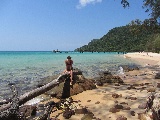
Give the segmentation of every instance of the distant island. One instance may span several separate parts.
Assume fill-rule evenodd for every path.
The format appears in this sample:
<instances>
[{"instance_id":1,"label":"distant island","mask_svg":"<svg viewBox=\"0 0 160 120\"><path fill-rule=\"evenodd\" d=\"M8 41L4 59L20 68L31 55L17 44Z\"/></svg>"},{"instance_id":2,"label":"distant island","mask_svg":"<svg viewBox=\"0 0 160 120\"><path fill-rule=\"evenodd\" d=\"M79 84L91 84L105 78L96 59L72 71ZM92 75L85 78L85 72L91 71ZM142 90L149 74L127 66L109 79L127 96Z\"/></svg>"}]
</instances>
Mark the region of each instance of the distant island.
<instances>
[{"instance_id":1,"label":"distant island","mask_svg":"<svg viewBox=\"0 0 160 120\"><path fill-rule=\"evenodd\" d=\"M118 27L116 27L112 29L105 35L102 38L98 39L94 39L86 45L85 45L74 50L74 51L81 52L138 52L147 51L160 53L160 27L159 25L153 26L150 24L139 24L133 23L135 24Z\"/></svg>"}]
</instances>

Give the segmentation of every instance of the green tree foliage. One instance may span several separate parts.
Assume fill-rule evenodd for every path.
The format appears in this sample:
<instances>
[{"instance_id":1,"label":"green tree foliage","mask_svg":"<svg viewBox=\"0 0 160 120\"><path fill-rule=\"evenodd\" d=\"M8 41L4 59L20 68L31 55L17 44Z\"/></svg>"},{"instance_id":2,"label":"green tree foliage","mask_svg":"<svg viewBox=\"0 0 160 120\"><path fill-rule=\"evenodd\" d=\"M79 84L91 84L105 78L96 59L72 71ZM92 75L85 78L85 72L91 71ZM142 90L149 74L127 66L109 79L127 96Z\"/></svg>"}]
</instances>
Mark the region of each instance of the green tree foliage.
<instances>
[{"instance_id":1,"label":"green tree foliage","mask_svg":"<svg viewBox=\"0 0 160 120\"><path fill-rule=\"evenodd\" d=\"M152 18L157 19L159 19L160 21L160 0L144 0L144 4L143 7L146 8L146 12L152 12L150 14Z\"/></svg>"},{"instance_id":2,"label":"green tree foliage","mask_svg":"<svg viewBox=\"0 0 160 120\"><path fill-rule=\"evenodd\" d=\"M121 0L121 3L125 9L128 5L129 8L129 2L126 0Z\"/></svg>"},{"instance_id":3,"label":"green tree foliage","mask_svg":"<svg viewBox=\"0 0 160 120\"><path fill-rule=\"evenodd\" d=\"M159 25L160 23L160 0L143 0L143 5L142 6L145 10L146 8L145 12L149 12L150 17L156 21L158 21ZM121 4L122 4L124 8L129 7L129 2L128 1L130 0L121 0Z\"/></svg>"},{"instance_id":4,"label":"green tree foliage","mask_svg":"<svg viewBox=\"0 0 160 120\"><path fill-rule=\"evenodd\" d=\"M160 0L143 0L143 8L146 9L146 12L149 12L150 18L143 21L141 21L138 19L131 21L132 22L127 25L122 27L117 27L112 29L105 35L101 38L99 39L95 39L88 43L88 44L76 49L75 51L96 51L100 52L109 51L124 51L128 52L135 51L146 51L159 52L160 50ZM129 1L130 0L121 0L121 3L123 6L125 8L130 6Z\"/></svg>"},{"instance_id":5,"label":"green tree foliage","mask_svg":"<svg viewBox=\"0 0 160 120\"><path fill-rule=\"evenodd\" d=\"M146 44L146 49L149 51L160 53L160 34L155 34L151 35L148 39L148 40Z\"/></svg>"},{"instance_id":6,"label":"green tree foliage","mask_svg":"<svg viewBox=\"0 0 160 120\"><path fill-rule=\"evenodd\" d=\"M88 44L76 49L75 51L84 51L93 52L91 51L104 52L114 51L123 52L128 52L143 51L147 51L158 52L158 51L160 47L159 41L160 43L160 28L157 24L157 26L154 26L158 29L155 31L153 31L153 26L151 26L149 21L141 22L141 21L137 19L138 20L132 21L127 25L126 26L118 27L112 29L105 35L101 38L99 39L95 39L88 43Z\"/></svg>"}]
</instances>

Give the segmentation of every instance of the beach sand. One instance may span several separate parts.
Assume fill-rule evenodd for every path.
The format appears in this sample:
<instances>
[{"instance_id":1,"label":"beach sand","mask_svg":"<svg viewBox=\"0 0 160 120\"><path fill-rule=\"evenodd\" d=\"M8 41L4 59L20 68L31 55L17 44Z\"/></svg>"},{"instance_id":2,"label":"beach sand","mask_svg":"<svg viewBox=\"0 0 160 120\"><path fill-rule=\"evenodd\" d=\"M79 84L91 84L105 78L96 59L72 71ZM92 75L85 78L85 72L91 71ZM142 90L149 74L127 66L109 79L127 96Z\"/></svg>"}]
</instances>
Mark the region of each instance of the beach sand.
<instances>
[{"instance_id":1,"label":"beach sand","mask_svg":"<svg viewBox=\"0 0 160 120\"><path fill-rule=\"evenodd\" d=\"M143 103L146 102L146 99L151 92L147 92L151 89L155 89L156 92L159 92L159 88L154 87L158 84L155 83L160 83L160 79L155 80L154 77L156 73L160 70L159 64L160 58L160 54L150 53L129 53L124 55L125 59L129 59L136 60L144 67L139 70L129 71L131 72L124 72L126 73L119 76L123 79L123 80L125 84L120 86L113 84L105 84L104 86L100 87L97 86L97 89L89 90L83 92L79 94L72 96L73 101L78 101L78 103L81 107L85 107L95 115L93 116L102 120L116 120L120 115L124 116L129 120L139 120L138 117L138 113L140 113L144 112L144 109L139 109L138 106ZM52 118L56 117L61 120L65 120L63 117L62 111L58 110L58 111L54 112L50 115ZM114 107L116 104L124 106L122 110L121 108L120 111L115 113L109 112L110 108ZM72 116L69 120L81 120L81 118L85 115L81 114L76 114ZM140 85L135 86L135 89L129 89L130 85L134 85L138 84ZM117 98L112 97L113 93L115 93L119 95L119 97ZM130 115L132 114L130 113L136 113L134 114ZM149 84L144 84L147 83Z\"/></svg>"},{"instance_id":2,"label":"beach sand","mask_svg":"<svg viewBox=\"0 0 160 120\"><path fill-rule=\"evenodd\" d=\"M139 64L144 65L160 65L160 54L156 53L148 52L144 52L138 53L140 52L133 52L135 53L130 53L124 54L124 56L125 58L134 60L139 62Z\"/></svg>"}]
</instances>

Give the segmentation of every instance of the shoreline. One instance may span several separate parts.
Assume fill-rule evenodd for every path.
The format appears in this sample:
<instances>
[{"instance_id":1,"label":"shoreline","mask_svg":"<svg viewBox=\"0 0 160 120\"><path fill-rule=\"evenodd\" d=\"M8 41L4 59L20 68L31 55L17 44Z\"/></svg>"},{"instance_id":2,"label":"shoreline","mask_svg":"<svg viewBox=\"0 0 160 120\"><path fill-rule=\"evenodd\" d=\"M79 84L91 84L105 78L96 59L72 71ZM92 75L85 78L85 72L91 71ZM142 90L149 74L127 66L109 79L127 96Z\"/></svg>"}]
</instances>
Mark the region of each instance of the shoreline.
<instances>
[{"instance_id":1,"label":"shoreline","mask_svg":"<svg viewBox=\"0 0 160 120\"><path fill-rule=\"evenodd\" d=\"M123 80L126 85L115 86L117 85L115 84L105 84L102 86L97 86L97 88L96 89L83 91L83 92L76 95L71 96L72 100L74 101L78 101L78 104L77 102L75 103L80 105L79 109L80 108L86 108L94 114L94 117L98 118L101 120L116 120L119 116L123 116L127 118L127 120L139 120L138 115L139 113L143 113L145 109L139 109L138 106L145 102L147 99L147 97L152 93L147 91L149 91L149 89L155 88L153 87L155 84L154 79L155 71L148 68L127 72L121 76ZM66 120L61 112L63 111L59 110L53 113L49 116L52 118L56 117L60 120ZM123 106L123 110L122 108L119 112L114 113L110 112L110 109L117 105L117 104ZM69 120L79 120L85 115L83 114L76 114L72 116ZM118 94L121 97L115 98L111 97L114 93ZM127 89L132 85L133 85L135 84L135 89ZM154 90L160 94L159 89ZM54 98L50 100L56 101L58 101ZM133 115L130 113L132 112L136 113ZM160 83L160 79L156 81ZM136 86L137 84L140 86Z\"/></svg>"},{"instance_id":2,"label":"shoreline","mask_svg":"<svg viewBox=\"0 0 160 120\"><path fill-rule=\"evenodd\" d=\"M149 65L153 65L151 66L156 65L160 65L160 54L156 53L148 52L140 52L142 53L138 52L132 52L134 53L130 53L124 54L124 58L129 59L136 61L141 65L144 66Z\"/></svg>"},{"instance_id":3,"label":"shoreline","mask_svg":"<svg viewBox=\"0 0 160 120\"><path fill-rule=\"evenodd\" d=\"M146 53L128 53L123 56L127 59L134 60L134 61L139 63L140 66L142 66L139 70L135 70L127 72L123 72L125 73L119 75L124 82L126 84L122 85L124 84L118 86L115 84L107 84L107 83L102 86L97 86L97 88L95 89L83 91L83 92L76 95L70 96L72 97L73 101L77 101L73 104L80 106L77 108L85 108L94 114L94 117L98 118L101 120L106 120L104 119L112 120L116 120L119 116L123 116L127 118L127 120L134 120L132 119L138 120L139 115L137 114L144 112L144 110L138 108L139 105L145 102L147 97L152 93L147 91L149 90L147 89L153 89L157 83L157 82L160 83L160 79L159 78L156 82L154 78L154 77L160 68L158 59L155 56L150 57L150 56L146 55ZM55 98L51 98L48 96L42 94L41 97L45 99L39 102L36 98L32 101L33 103L37 101L38 103L36 104L45 104L50 101L58 102L60 99ZM57 111L50 113L50 118L57 118L57 120L66 120L63 116L63 111L61 110L55 110ZM79 120L86 115L82 114L76 114L71 116L72 117L68 119L70 120ZM124 108L119 110L121 111L115 112L110 110L116 105L120 105ZM118 94L119 96L118 98L114 98L112 94ZM134 89L127 89L132 86L132 85L136 88ZM160 93L158 88L154 91ZM158 54L158 58L159 58L160 58L160 54ZM154 53L149 53L149 55L151 55ZM134 85L138 85L139 86L134 86ZM134 113L134 115L132 114L130 113ZM30 104L32 103L27 103Z\"/></svg>"},{"instance_id":4,"label":"shoreline","mask_svg":"<svg viewBox=\"0 0 160 120\"><path fill-rule=\"evenodd\" d=\"M138 109L138 106L145 101L148 95L150 95L150 92L148 92L148 89L152 89L158 81L160 84L160 79L159 79L155 82L154 76L157 71L156 67L159 67L160 59L160 54L150 53L147 56L147 53L128 53L123 56L127 58L126 59L136 60L139 64L143 66L140 70L137 70L126 72L120 76L126 85L126 86L123 85L119 87L119 86L107 84L101 87L97 86L97 89L83 91L83 92L76 95L71 96L71 98L75 101L79 101L78 103L81 107L86 108L94 114L94 117L98 118L102 120L108 119L111 120L115 120L120 116L124 116L129 120L134 120L132 119L138 120L138 114L143 112L145 110ZM127 110L121 110L118 112L114 113L110 112L110 110L115 104L119 104L123 105L126 109ZM60 120L65 120L65 118L63 118L63 114L59 114L63 111L59 110L50 115L50 117L54 118L55 117L59 119ZM76 114L69 118L69 120L81 119L85 115L81 114ZM134 84L139 84L139 85L143 84L144 89L141 89L141 86L135 87L138 89L127 89L129 86ZM117 98L113 98L112 95L114 93L121 95L121 97ZM56 101L56 99L52 97L51 101L52 100ZM154 91L159 92L158 88ZM136 98L134 99L129 99L129 97ZM134 111L135 115L131 114L131 112L133 113ZM122 103L126 103L125 105L121 104Z\"/></svg>"}]
</instances>

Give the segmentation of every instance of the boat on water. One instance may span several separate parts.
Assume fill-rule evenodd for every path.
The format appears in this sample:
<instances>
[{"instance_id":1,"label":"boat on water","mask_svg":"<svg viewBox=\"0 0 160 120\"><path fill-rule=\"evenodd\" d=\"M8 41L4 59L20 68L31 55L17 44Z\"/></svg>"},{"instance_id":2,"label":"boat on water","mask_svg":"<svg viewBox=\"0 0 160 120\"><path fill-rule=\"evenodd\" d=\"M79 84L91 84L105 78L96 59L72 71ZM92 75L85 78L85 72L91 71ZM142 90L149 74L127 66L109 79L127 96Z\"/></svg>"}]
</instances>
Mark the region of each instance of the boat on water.
<instances>
[{"instance_id":1,"label":"boat on water","mask_svg":"<svg viewBox=\"0 0 160 120\"><path fill-rule=\"evenodd\" d=\"M58 53L63 53L57 49L58 50L54 50L51 52Z\"/></svg>"}]
</instances>

